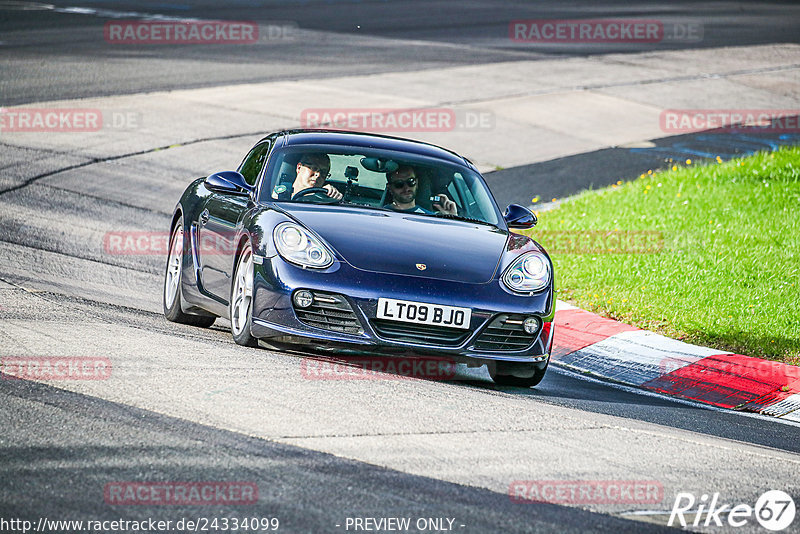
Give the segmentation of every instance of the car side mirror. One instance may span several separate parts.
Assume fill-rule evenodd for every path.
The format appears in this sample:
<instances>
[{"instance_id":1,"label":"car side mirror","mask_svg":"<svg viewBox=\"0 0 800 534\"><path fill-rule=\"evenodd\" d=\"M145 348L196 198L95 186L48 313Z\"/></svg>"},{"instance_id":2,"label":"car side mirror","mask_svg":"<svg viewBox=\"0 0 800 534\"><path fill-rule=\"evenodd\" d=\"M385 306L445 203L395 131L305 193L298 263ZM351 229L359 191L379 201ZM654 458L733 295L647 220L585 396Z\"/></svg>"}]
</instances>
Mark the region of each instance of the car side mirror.
<instances>
[{"instance_id":1,"label":"car side mirror","mask_svg":"<svg viewBox=\"0 0 800 534\"><path fill-rule=\"evenodd\" d=\"M510 204L506 209L503 216L506 223L509 228L513 228L524 229L531 228L537 224L538 220L535 214L525 207L515 204Z\"/></svg>"},{"instance_id":2,"label":"car side mirror","mask_svg":"<svg viewBox=\"0 0 800 534\"><path fill-rule=\"evenodd\" d=\"M246 183L245 179L239 172L233 171L222 171L210 175L205 179L204 184L209 190L220 193L241 196L249 196L253 189L253 187Z\"/></svg>"}]
</instances>

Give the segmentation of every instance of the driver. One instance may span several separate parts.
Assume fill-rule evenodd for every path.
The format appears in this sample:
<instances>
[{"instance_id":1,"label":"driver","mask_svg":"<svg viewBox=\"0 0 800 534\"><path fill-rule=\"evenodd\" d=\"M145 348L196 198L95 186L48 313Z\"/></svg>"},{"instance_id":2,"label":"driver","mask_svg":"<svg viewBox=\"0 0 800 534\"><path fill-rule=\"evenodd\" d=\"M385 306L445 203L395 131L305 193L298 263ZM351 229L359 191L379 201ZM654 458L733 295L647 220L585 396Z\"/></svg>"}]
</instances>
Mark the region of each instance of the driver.
<instances>
[{"instance_id":1,"label":"driver","mask_svg":"<svg viewBox=\"0 0 800 534\"><path fill-rule=\"evenodd\" d=\"M303 190L316 187L324 189L326 195L337 200L342 199L342 194L332 184L325 184L325 180L328 178L330 169L330 160L327 154L321 153L307 153L301 158L296 168L296 177L292 183L288 184L281 180L278 184L273 192L273 198L280 200L290 200L298 193Z\"/></svg>"},{"instance_id":2,"label":"driver","mask_svg":"<svg viewBox=\"0 0 800 534\"><path fill-rule=\"evenodd\" d=\"M414 168L408 165L400 165L396 170L387 174L387 181L393 199L392 203L386 206L396 211L415 213L434 214L429 210L416 204L418 182ZM432 204L438 213L454 215L457 215L457 207L454 201L450 200L444 193L437 196L438 203Z\"/></svg>"}]
</instances>

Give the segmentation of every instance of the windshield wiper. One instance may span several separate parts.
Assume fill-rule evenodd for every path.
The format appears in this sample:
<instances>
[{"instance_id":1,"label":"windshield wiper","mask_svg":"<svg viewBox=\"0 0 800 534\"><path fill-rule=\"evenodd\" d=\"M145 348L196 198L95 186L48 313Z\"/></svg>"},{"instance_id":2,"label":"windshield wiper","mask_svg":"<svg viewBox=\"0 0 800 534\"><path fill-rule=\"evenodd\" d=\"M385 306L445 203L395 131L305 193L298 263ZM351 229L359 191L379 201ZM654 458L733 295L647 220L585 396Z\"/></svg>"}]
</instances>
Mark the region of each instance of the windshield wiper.
<instances>
[{"instance_id":1,"label":"windshield wiper","mask_svg":"<svg viewBox=\"0 0 800 534\"><path fill-rule=\"evenodd\" d=\"M350 201L342 202L341 201L340 205L345 206L349 206L374 210L385 211L389 211L393 212L395 211L385 207L377 206L370 204L354 202Z\"/></svg>"},{"instance_id":2,"label":"windshield wiper","mask_svg":"<svg viewBox=\"0 0 800 534\"><path fill-rule=\"evenodd\" d=\"M469 222L472 222L485 225L496 227L497 226L486 221L469 217L438 212L433 214L438 217Z\"/></svg>"}]
</instances>

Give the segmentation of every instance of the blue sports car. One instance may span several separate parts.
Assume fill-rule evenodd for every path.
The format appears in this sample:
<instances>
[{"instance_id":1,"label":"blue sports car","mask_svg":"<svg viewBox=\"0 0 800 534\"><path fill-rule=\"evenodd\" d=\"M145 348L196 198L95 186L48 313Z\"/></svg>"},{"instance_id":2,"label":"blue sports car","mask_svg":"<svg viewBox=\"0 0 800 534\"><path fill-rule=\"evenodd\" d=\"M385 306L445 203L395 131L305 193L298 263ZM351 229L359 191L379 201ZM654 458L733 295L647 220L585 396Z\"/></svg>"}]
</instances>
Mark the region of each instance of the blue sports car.
<instances>
[{"instance_id":1,"label":"blue sports car","mask_svg":"<svg viewBox=\"0 0 800 534\"><path fill-rule=\"evenodd\" d=\"M512 230L534 227L537 217L524 207L512 204L501 214L481 175L470 161L452 152L426 143L372 134L316 130L289 130L267 135L250 150L236 171L223 171L191 182L178 202L172 220L163 296L164 313L168 320L207 327L218 317L229 318L235 343L256 347L258 340L277 345L293 344L312 348L376 355L417 355L443 357L473 366L487 365L493 380L501 385L534 386L544 378L552 346L555 303L552 263L544 249L533 240Z\"/></svg>"}]
</instances>

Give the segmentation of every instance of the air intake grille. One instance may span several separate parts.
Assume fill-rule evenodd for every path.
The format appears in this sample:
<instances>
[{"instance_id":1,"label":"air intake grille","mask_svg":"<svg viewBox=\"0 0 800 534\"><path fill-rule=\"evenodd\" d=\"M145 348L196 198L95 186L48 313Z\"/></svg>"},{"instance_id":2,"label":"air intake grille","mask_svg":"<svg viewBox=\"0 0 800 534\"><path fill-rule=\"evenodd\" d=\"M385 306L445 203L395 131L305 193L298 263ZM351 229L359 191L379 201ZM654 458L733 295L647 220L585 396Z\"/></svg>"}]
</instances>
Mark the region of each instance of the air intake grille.
<instances>
[{"instance_id":1,"label":"air intake grille","mask_svg":"<svg viewBox=\"0 0 800 534\"><path fill-rule=\"evenodd\" d=\"M300 308L294 305L295 312L299 320L303 323L317 328L349 334L362 334L363 330L351 306L343 296L335 294L319 292L312 292L315 297L310 307Z\"/></svg>"},{"instance_id":2,"label":"air intake grille","mask_svg":"<svg viewBox=\"0 0 800 534\"><path fill-rule=\"evenodd\" d=\"M528 334L524 331L522 323L524 317L504 314L501 314L491 321L489 325L485 328L476 341L474 348L479 350L494 351L518 351L527 349L536 339L538 335L538 331L534 334Z\"/></svg>"},{"instance_id":3,"label":"air intake grille","mask_svg":"<svg viewBox=\"0 0 800 534\"><path fill-rule=\"evenodd\" d=\"M383 338L398 341L435 346L455 347L462 344L471 333L467 330L450 328L432 325L404 323L379 319L372 319L370 323L378 335Z\"/></svg>"}]
</instances>

